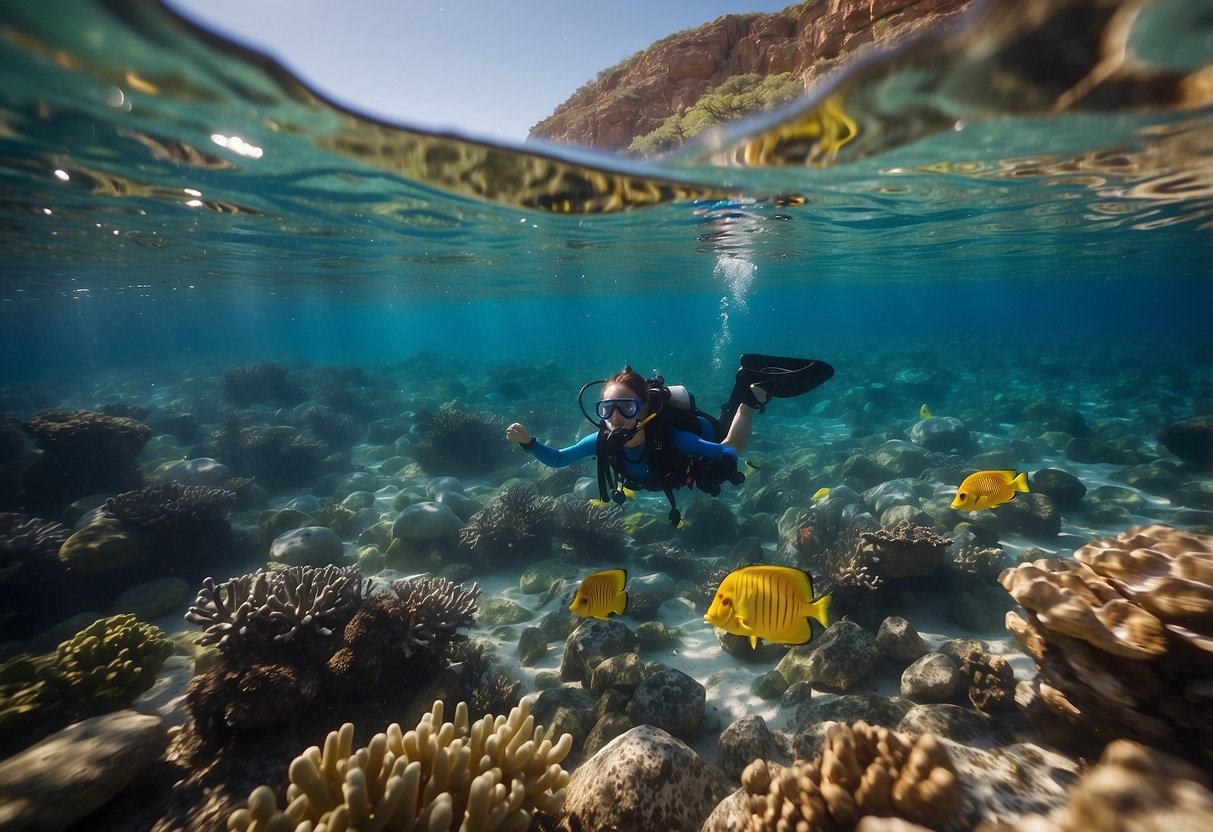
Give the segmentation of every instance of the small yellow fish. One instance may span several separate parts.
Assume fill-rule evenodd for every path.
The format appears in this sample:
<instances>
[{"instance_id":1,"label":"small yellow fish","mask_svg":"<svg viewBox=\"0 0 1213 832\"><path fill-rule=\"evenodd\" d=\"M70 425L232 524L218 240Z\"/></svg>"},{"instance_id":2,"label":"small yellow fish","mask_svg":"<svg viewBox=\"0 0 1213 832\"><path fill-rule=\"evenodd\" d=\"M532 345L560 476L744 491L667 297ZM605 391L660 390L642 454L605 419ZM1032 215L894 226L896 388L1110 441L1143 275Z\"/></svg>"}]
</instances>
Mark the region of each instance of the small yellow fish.
<instances>
[{"instance_id":1,"label":"small yellow fish","mask_svg":"<svg viewBox=\"0 0 1213 832\"><path fill-rule=\"evenodd\" d=\"M829 594L813 602L811 578L801 570L786 566L756 565L735 570L723 579L705 617L705 621L732 634L749 637L752 648L756 650L758 638L777 643L800 644L811 640L809 617L816 618L824 628L828 626L828 608L831 598Z\"/></svg>"},{"instance_id":2,"label":"small yellow fish","mask_svg":"<svg viewBox=\"0 0 1213 832\"><path fill-rule=\"evenodd\" d=\"M950 508L971 511L993 508L1009 502L1017 492L1029 493L1027 472L1017 474L1012 470L988 470L974 473L963 479Z\"/></svg>"},{"instance_id":3,"label":"small yellow fish","mask_svg":"<svg viewBox=\"0 0 1213 832\"><path fill-rule=\"evenodd\" d=\"M934 417L929 409L927 404L924 403L920 406L919 415L920 420L928 420Z\"/></svg>"},{"instance_id":4,"label":"small yellow fish","mask_svg":"<svg viewBox=\"0 0 1213 832\"><path fill-rule=\"evenodd\" d=\"M607 620L610 613L623 614L627 603L627 594L624 590L627 574L625 569L612 569L591 574L581 581L569 610L580 616Z\"/></svg>"},{"instance_id":5,"label":"small yellow fish","mask_svg":"<svg viewBox=\"0 0 1213 832\"><path fill-rule=\"evenodd\" d=\"M607 507L612 504L608 501L597 498L590 498L587 502L591 505L599 507Z\"/></svg>"},{"instance_id":6,"label":"small yellow fish","mask_svg":"<svg viewBox=\"0 0 1213 832\"><path fill-rule=\"evenodd\" d=\"M823 498L829 495L831 489L828 487L823 487L816 490L812 496L812 500L818 500Z\"/></svg>"}]
</instances>

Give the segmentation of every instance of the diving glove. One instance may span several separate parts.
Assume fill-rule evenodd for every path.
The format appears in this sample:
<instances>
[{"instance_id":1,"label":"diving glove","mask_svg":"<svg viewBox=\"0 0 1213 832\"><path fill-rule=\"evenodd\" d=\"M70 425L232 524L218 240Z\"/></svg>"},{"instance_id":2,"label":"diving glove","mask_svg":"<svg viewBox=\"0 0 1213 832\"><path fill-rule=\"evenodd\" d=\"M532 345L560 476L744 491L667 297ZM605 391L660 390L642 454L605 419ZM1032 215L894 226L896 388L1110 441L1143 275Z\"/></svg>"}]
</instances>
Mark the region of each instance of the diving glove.
<instances>
[{"instance_id":1,"label":"diving glove","mask_svg":"<svg viewBox=\"0 0 1213 832\"><path fill-rule=\"evenodd\" d=\"M709 460L702 467L695 485L701 490L713 496L719 496L721 489L721 483L728 482L737 486L745 481L745 476L737 468L737 457L732 453L724 453L719 457Z\"/></svg>"}]
</instances>

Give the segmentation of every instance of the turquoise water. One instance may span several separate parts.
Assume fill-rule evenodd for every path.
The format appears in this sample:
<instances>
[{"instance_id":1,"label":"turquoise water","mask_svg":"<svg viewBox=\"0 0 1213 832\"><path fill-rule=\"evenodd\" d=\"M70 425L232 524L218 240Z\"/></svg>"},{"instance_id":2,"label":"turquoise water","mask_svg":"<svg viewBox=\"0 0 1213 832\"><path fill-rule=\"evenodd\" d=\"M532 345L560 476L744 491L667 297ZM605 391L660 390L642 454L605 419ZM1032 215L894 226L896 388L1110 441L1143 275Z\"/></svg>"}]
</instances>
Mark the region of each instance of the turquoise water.
<instances>
[{"instance_id":1,"label":"turquoise water","mask_svg":"<svg viewBox=\"0 0 1213 832\"><path fill-rule=\"evenodd\" d=\"M722 568L740 539L757 537L767 558L787 557L789 529L776 527L784 508L810 509L817 489L905 483L942 532L970 519L1007 559L1066 558L1091 538L1154 522L1207 533L1213 522L1209 461L1165 448L1158 431L1213 410L1213 101L1208 90L1213 22L1202 2L1151 2L1135 17L1117 3L987 3L952 31L867 57L784 110L714 133L668 159L641 161L543 145L501 145L374 122L316 95L271 61L195 28L151 1L0 3L0 239L0 425L8 438L0 465L0 507L88 527L90 510L114 489L80 489L37 504L21 489L35 449L16 427L46 409L138 408L157 434L136 460L142 477L156 482L174 462L230 453L242 495L231 516L235 542L217 560L117 571L4 621L5 660L51 623L85 611L105 612L120 589L163 568L190 581L243 574L267 563L258 525L284 508L330 509L370 481L376 500L340 537L347 557L444 472L418 464L427 422L442 405L484 416L495 440L516 419L559 448L590 430L577 408L578 387L628 364L690 387L709 412L727 397L740 353L811 356L836 366L829 383L756 416L747 483L714 501L684 494L680 503L729 513L731 530L712 539L679 532L695 561ZM1002 626L1010 600L990 576L978 587L953 574L845 611L873 629L882 615L907 615L935 649L946 637L979 637L1025 681L1036 671ZM705 682L711 726L754 712L784 728L790 708L750 695L755 678L775 665L726 655L702 620L701 598L687 577L655 617L682 631L677 644L648 655ZM945 510L964 472L989 467L1065 471L1088 490L1043 534ZM639 577L652 543L637 536L611 556L577 558L567 545L474 563L485 591L554 617L560 604L518 590L519 570L550 555L564 559L565 595L588 570L626 565ZM867 480L855 461L912 435L923 405L972 431L973 444L934 452L916 469ZM239 468L230 441L243 430L285 425L320 454L302 479ZM567 498L589 464L552 476L502 441L502 455L468 466L465 497L485 506L515 477ZM473 634L494 644L527 694L559 666L559 639L539 665L514 666L521 625L478 625ZM300 397L241 402L224 380L243 365L274 362ZM174 745L175 763L195 775L171 812L157 793L142 802L168 828L196 809L211 762ZM217 828L248 792L231 771L197 828ZM319 738L302 718L273 750L285 760ZM899 673L884 665L850 692L897 694ZM852 132L829 148L803 136L823 119ZM665 517L664 498L648 494L627 509L639 516ZM1014 711L998 718L1024 741L1043 741ZM800 563L822 587L837 581L825 560ZM958 614L953 596L964 594L995 618ZM186 600L155 623L180 634ZM719 731L686 737L709 760ZM326 731L354 713L337 703L320 719ZM405 708L382 691L370 720ZM91 828L126 828L119 808ZM1138 59L1108 68L1120 42ZM466 553L450 550L438 566L457 567ZM156 712L182 722L181 702ZM318 444L314 433L350 420Z\"/></svg>"}]
</instances>

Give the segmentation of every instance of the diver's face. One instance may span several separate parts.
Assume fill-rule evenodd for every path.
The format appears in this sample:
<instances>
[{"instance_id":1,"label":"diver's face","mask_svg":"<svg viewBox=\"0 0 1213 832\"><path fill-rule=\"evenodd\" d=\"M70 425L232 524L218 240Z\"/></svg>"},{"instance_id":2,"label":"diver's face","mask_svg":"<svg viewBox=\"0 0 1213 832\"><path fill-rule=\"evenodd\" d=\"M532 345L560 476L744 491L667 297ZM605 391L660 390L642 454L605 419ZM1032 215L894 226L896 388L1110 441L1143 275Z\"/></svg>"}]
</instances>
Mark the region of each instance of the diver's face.
<instances>
[{"instance_id":1,"label":"diver's face","mask_svg":"<svg viewBox=\"0 0 1213 832\"><path fill-rule=\"evenodd\" d=\"M615 408L605 421L610 428L633 428L645 416L646 407L642 406L632 417L624 417L619 408ZM637 399L636 393L622 384L610 384L605 387L602 394L602 400L617 399Z\"/></svg>"}]
</instances>

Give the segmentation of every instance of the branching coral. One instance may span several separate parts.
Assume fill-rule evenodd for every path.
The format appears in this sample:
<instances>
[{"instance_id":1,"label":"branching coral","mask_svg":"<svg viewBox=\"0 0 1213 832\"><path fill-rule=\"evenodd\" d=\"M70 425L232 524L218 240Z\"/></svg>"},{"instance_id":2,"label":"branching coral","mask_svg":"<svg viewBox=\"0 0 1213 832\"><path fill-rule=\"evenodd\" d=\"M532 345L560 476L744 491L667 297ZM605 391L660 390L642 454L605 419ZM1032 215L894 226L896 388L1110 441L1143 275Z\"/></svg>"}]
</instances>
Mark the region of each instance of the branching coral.
<instances>
[{"instance_id":1,"label":"branching coral","mask_svg":"<svg viewBox=\"0 0 1213 832\"><path fill-rule=\"evenodd\" d=\"M499 439L505 423L499 418L487 413L472 413L454 408L444 408L422 416L419 423L424 442L417 446L415 453L418 462L430 474L439 475L466 476L489 473L502 459L507 446Z\"/></svg>"},{"instance_id":2,"label":"branching coral","mask_svg":"<svg viewBox=\"0 0 1213 832\"><path fill-rule=\"evenodd\" d=\"M931 733L913 737L861 722L850 725L833 725L828 729L822 755L810 762L798 762L773 777L764 759L755 760L742 772L742 784L748 795L748 805L735 828L747 832L772 832L785 829L850 830L865 816L898 817L931 828L940 828L955 816L961 805L960 785L947 751Z\"/></svg>"},{"instance_id":3,"label":"branching coral","mask_svg":"<svg viewBox=\"0 0 1213 832\"><path fill-rule=\"evenodd\" d=\"M353 752L354 725L348 723L328 734L323 749L313 746L290 764L286 811L279 810L273 790L263 785L251 793L247 808L235 811L228 822L228 830L377 830L527 830L535 813L551 815L558 811L569 776L560 764L572 748L572 735L564 734L556 742L536 723L525 702L505 716L489 716L470 724L466 704L457 705L453 723L443 723L443 703L439 699L413 730L404 733L398 724L391 724L385 733L376 734L367 746Z\"/></svg>"},{"instance_id":4,"label":"branching coral","mask_svg":"<svg viewBox=\"0 0 1213 832\"><path fill-rule=\"evenodd\" d=\"M455 660L460 686L465 695L470 713L475 720L487 714L503 712L519 700L522 683L511 678L496 661L497 657L494 649L482 641L465 641L453 647L452 656Z\"/></svg>"},{"instance_id":5,"label":"branching coral","mask_svg":"<svg viewBox=\"0 0 1213 832\"><path fill-rule=\"evenodd\" d=\"M218 644L221 650L231 651L250 646L263 647L267 641L290 642L302 633L314 633L322 637L332 636L333 628L342 625L369 594L371 587L356 567L294 567L272 572L261 570L217 584L210 578L205 579L194 604L185 615L186 621L205 627L197 643L205 645Z\"/></svg>"},{"instance_id":6,"label":"branching coral","mask_svg":"<svg viewBox=\"0 0 1213 832\"><path fill-rule=\"evenodd\" d=\"M505 557L545 557L549 552L555 509L554 500L540 496L532 486L513 486L506 489L483 509L472 516L467 524L459 530L460 540L471 552L483 559L491 561Z\"/></svg>"},{"instance_id":7,"label":"branching coral","mask_svg":"<svg viewBox=\"0 0 1213 832\"><path fill-rule=\"evenodd\" d=\"M600 506L585 500L571 499L558 501L557 514L560 532L564 544L572 553L575 558L591 560L609 559L622 555L628 538L621 509L617 506Z\"/></svg>"},{"instance_id":8,"label":"branching coral","mask_svg":"<svg viewBox=\"0 0 1213 832\"><path fill-rule=\"evenodd\" d=\"M235 493L224 489L202 486L190 486L172 481L158 483L111 497L103 504L103 511L107 515L138 526L152 529L162 534L177 535L191 534L215 522L226 523L226 509L235 499Z\"/></svg>"},{"instance_id":9,"label":"branching coral","mask_svg":"<svg viewBox=\"0 0 1213 832\"><path fill-rule=\"evenodd\" d=\"M960 571L975 578L983 583L997 577L1005 566L1005 554L1001 547L964 546L958 549L953 555L952 564Z\"/></svg>"},{"instance_id":10,"label":"branching coral","mask_svg":"<svg viewBox=\"0 0 1213 832\"><path fill-rule=\"evenodd\" d=\"M235 422L227 424L215 443L215 456L233 467L239 474L254 477L259 484L271 491L312 483L321 469L323 461L328 452L327 447L317 440L300 434L297 428L286 425L262 426L241 426Z\"/></svg>"},{"instance_id":11,"label":"branching coral","mask_svg":"<svg viewBox=\"0 0 1213 832\"><path fill-rule=\"evenodd\" d=\"M881 574L889 578L902 578L931 574L942 562L943 550L953 542L939 535L933 529L903 521L892 529L879 529L860 534L861 547L879 564Z\"/></svg>"},{"instance_id":12,"label":"branching coral","mask_svg":"<svg viewBox=\"0 0 1213 832\"><path fill-rule=\"evenodd\" d=\"M1006 626L1038 665L1038 677L1017 687L1016 703L1051 740L1088 753L1095 744L1122 736L1155 745L1166 744L1205 762L1213 735L1207 717L1213 698L1207 672L1213 645L1213 538L1158 525L1132 528L1114 538L1097 540L1074 553L1078 564L1045 559L1003 571L1000 583L1028 613L1027 620L1008 612Z\"/></svg>"},{"instance_id":13,"label":"branching coral","mask_svg":"<svg viewBox=\"0 0 1213 832\"><path fill-rule=\"evenodd\" d=\"M243 406L259 402L291 403L302 398L301 392L291 387L287 379L287 368L272 362L265 362L234 366L225 372L223 382L224 390L228 399L235 403Z\"/></svg>"},{"instance_id":14,"label":"branching coral","mask_svg":"<svg viewBox=\"0 0 1213 832\"><path fill-rule=\"evenodd\" d=\"M34 565L27 561L42 561L55 559L59 548L72 532L64 524L14 512L0 513L0 583L12 577L24 568Z\"/></svg>"}]
</instances>

